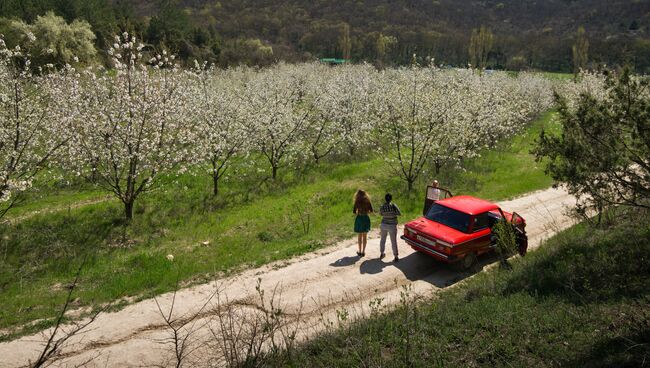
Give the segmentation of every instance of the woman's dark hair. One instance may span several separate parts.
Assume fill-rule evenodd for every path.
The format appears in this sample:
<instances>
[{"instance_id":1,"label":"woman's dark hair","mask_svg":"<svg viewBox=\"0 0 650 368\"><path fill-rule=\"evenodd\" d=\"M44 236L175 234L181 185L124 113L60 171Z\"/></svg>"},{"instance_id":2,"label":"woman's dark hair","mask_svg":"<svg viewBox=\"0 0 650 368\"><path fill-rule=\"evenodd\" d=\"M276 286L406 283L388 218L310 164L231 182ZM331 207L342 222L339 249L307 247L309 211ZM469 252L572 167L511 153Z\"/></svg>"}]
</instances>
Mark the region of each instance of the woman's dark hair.
<instances>
[{"instance_id":1,"label":"woman's dark hair","mask_svg":"<svg viewBox=\"0 0 650 368\"><path fill-rule=\"evenodd\" d=\"M362 190L358 190L355 195L354 202L355 209L358 209L364 212L370 211L372 208L370 197L366 192Z\"/></svg>"},{"instance_id":2,"label":"woman's dark hair","mask_svg":"<svg viewBox=\"0 0 650 368\"><path fill-rule=\"evenodd\" d=\"M385 196L385 199L386 203L390 203L392 200L392 195L389 193L388 192Z\"/></svg>"}]
</instances>

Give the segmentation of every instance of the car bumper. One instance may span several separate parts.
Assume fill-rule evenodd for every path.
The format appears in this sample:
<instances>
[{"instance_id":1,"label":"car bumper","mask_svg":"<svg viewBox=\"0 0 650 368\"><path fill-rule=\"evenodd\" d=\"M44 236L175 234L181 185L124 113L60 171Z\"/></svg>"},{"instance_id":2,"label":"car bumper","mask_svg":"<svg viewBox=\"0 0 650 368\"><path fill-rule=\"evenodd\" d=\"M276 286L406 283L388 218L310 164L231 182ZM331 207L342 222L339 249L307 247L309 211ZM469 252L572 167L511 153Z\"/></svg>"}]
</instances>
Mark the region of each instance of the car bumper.
<instances>
[{"instance_id":1,"label":"car bumper","mask_svg":"<svg viewBox=\"0 0 650 368\"><path fill-rule=\"evenodd\" d=\"M435 258L448 263L452 263L458 261L458 257L451 255L447 255L445 254L430 248L424 245L406 237L406 236L402 235L401 238L403 240L409 245L416 250L421 251Z\"/></svg>"}]
</instances>

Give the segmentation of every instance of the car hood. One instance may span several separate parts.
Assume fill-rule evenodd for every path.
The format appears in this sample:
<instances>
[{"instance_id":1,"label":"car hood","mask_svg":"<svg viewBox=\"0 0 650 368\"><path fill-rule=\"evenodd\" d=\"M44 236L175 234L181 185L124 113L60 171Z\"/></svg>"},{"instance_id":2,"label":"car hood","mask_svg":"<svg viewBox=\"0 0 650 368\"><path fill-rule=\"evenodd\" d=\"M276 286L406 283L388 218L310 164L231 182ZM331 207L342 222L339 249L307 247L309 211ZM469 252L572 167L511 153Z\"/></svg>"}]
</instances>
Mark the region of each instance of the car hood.
<instances>
[{"instance_id":1,"label":"car hood","mask_svg":"<svg viewBox=\"0 0 650 368\"><path fill-rule=\"evenodd\" d=\"M473 238L472 234L468 234L439 223L428 219L424 217L421 217L405 224L405 226L425 235L438 239L451 244L458 244L472 239Z\"/></svg>"}]
</instances>

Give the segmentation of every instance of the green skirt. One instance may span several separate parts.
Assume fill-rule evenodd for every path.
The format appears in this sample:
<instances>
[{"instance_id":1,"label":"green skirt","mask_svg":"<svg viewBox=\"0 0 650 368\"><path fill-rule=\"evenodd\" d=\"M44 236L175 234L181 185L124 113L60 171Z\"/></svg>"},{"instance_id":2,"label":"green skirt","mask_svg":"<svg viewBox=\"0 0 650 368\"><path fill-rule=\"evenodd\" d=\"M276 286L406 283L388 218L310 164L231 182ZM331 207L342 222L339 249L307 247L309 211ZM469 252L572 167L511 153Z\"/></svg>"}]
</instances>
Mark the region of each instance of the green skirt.
<instances>
[{"instance_id":1,"label":"green skirt","mask_svg":"<svg viewBox=\"0 0 650 368\"><path fill-rule=\"evenodd\" d=\"M370 231L371 225L370 219L368 215L357 215L355 219L354 228L354 232L359 233L366 233Z\"/></svg>"}]
</instances>

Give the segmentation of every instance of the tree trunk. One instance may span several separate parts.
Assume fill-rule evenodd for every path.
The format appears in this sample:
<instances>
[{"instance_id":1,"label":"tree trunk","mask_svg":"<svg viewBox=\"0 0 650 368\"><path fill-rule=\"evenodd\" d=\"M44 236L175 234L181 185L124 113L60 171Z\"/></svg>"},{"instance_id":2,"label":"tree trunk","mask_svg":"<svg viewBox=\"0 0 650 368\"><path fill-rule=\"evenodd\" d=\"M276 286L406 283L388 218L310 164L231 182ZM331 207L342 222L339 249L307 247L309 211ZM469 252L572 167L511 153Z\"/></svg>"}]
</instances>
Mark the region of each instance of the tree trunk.
<instances>
[{"instance_id":1,"label":"tree trunk","mask_svg":"<svg viewBox=\"0 0 650 368\"><path fill-rule=\"evenodd\" d=\"M134 202L132 199L131 201L125 202L124 201L125 209L125 218L129 221L131 221L133 218L133 214Z\"/></svg>"},{"instance_id":2,"label":"tree trunk","mask_svg":"<svg viewBox=\"0 0 650 368\"><path fill-rule=\"evenodd\" d=\"M410 192L411 192L413 188L413 184L414 180L410 179L407 179L407 191Z\"/></svg>"},{"instance_id":3,"label":"tree trunk","mask_svg":"<svg viewBox=\"0 0 650 368\"><path fill-rule=\"evenodd\" d=\"M278 168L277 166L273 166L272 169L272 178L275 180L277 177L277 172Z\"/></svg>"},{"instance_id":4,"label":"tree trunk","mask_svg":"<svg viewBox=\"0 0 650 368\"><path fill-rule=\"evenodd\" d=\"M90 181L91 179L91 183L96 184L98 183L98 173L97 168L98 170L98 164L97 160L93 160L92 165L92 171Z\"/></svg>"},{"instance_id":5,"label":"tree trunk","mask_svg":"<svg viewBox=\"0 0 650 368\"><path fill-rule=\"evenodd\" d=\"M212 176L213 180L213 195L215 198L218 194L218 184L219 178L217 174L215 172Z\"/></svg>"},{"instance_id":6,"label":"tree trunk","mask_svg":"<svg viewBox=\"0 0 650 368\"><path fill-rule=\"evenodd\" d=\"M441 171L442 164L437 161L435 163L435 169L436 175L439 175L440 173L440 169Z\"/></svg>"}]
</instances>

